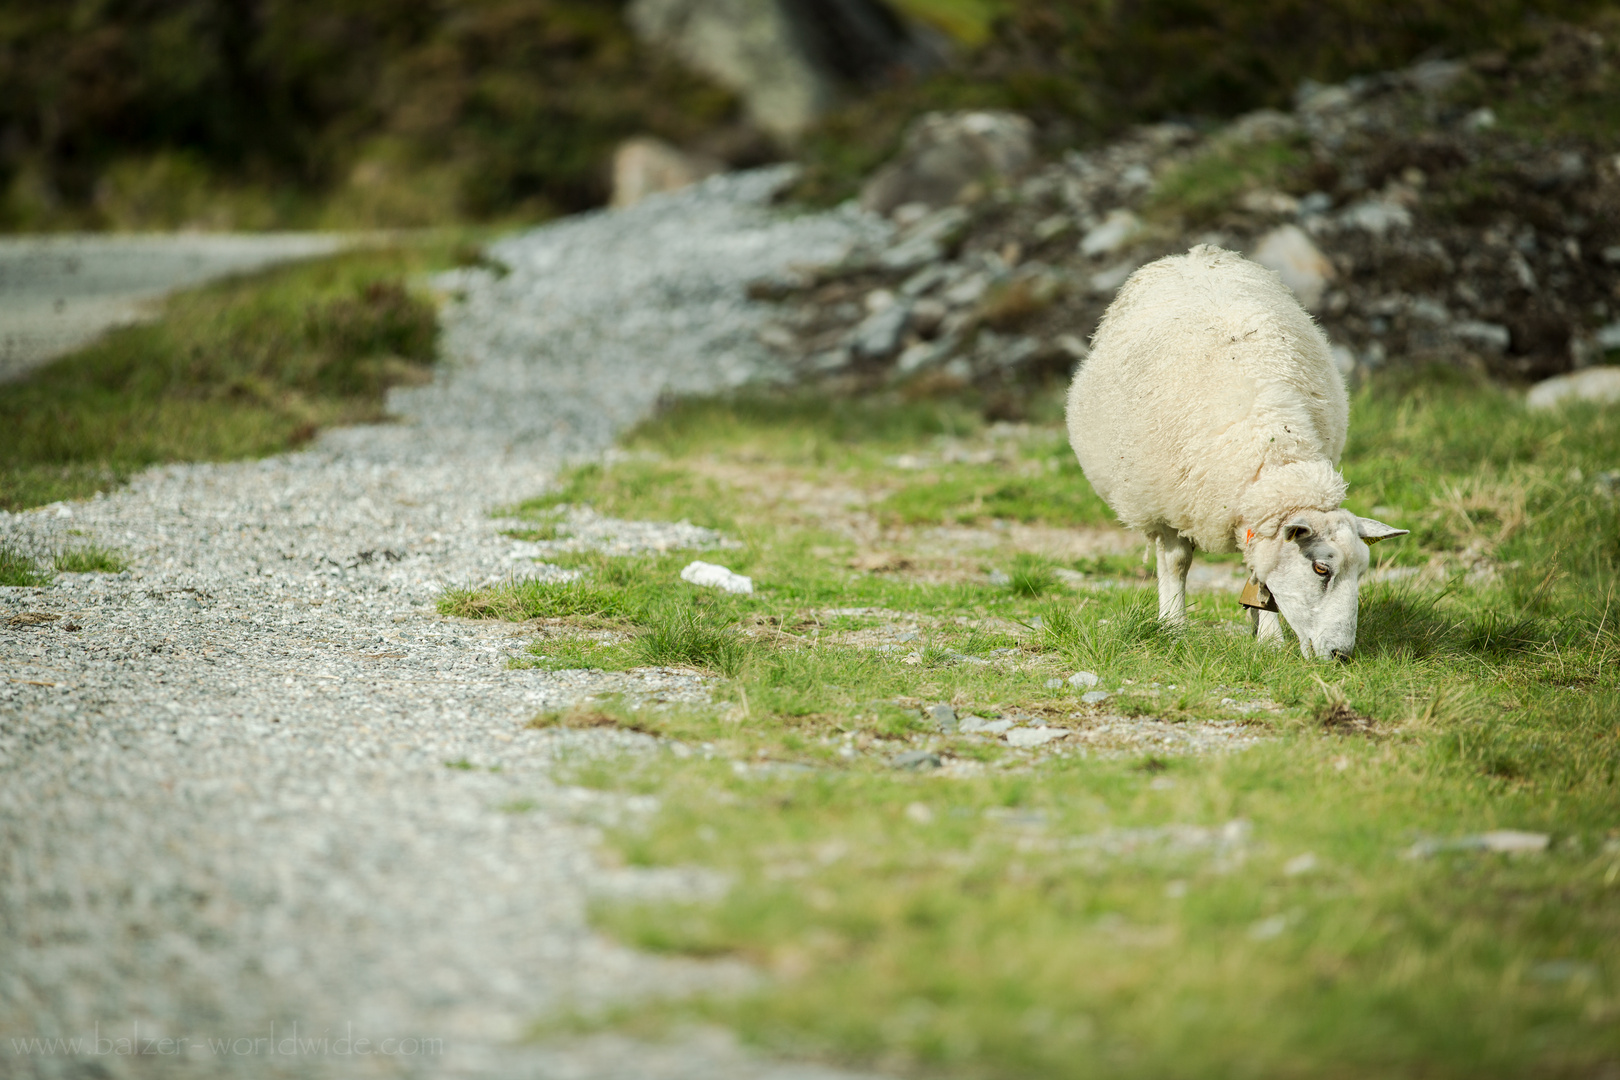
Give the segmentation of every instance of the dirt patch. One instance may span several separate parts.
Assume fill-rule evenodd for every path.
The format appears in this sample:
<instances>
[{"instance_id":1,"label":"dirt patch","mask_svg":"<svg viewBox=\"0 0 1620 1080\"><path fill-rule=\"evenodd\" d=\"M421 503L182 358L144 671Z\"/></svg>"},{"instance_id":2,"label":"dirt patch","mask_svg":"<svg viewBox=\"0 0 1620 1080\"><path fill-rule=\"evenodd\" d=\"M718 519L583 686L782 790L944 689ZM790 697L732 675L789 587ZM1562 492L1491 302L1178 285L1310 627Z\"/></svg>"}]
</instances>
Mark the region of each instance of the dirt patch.
<instances>
[{"instance_id":1,"label":"dirt patch","mask_svg":"<svg viewBox=\"0 0 1620 1080\"><path fill-rule=\"evenodd\" d=\"M1377 730L1376 723L1372 717L1357 711L1346 702L1340 701L1320 708L1317 713L1318 724L1326 731L1343 734L1371 734Z\"/></svg>"},{"instance_id":2,"label":"dirt patch","mask_svg":"<svg viewBox=\"0 0 1620 1080\"><path fill-rule=\"evenodd\" d=\"M533 718L526 727L539 730L560 727L581 730L597 728L610 728L657 736L656 731L628 718L610 712L590 703L586 702L559 712L543 713Z\"/></svg>"},{"instance_id":3,"label":"dirt patch","mask_svg":"<svg viewBox=\"0 0 1620 1080\"><path fill-rule=\"evenodd\" d=\"M1317 677L1316 682L1323 689L1324 698L1314 710L1316 720L1323 730L1343 734L1372 734L1377 730L1376 721L1370 716L1356 710L1349 700L1341 686L1331 685Z\"/></svg>"},{"instance_id":4,"label":"dirt patch","mask_svg":"<svg viewBox=\"0 0 1620 1080\"><path fill-rule=\"evenodd\" d=\"M746 494L772 524L815 527L847 539L856 549L846 565L863 572L901 575L921 583L936 584L983 580L988 565L1027 553L1065 564L1107 556L1132 556L1141 551L1141 537L1115 526L1068 527L1005 521L966 525L897 524L884 522L877 508L898 488L878 481L862 485L847 476L819 477L792 466L708 460L690 463L691 470ZM977 463L979 451L955 440L940 451L943 461ZM833 555L830 549L816 554ZM993 456L1000 451L984 449Z\"/></svg>"}]
</instances>

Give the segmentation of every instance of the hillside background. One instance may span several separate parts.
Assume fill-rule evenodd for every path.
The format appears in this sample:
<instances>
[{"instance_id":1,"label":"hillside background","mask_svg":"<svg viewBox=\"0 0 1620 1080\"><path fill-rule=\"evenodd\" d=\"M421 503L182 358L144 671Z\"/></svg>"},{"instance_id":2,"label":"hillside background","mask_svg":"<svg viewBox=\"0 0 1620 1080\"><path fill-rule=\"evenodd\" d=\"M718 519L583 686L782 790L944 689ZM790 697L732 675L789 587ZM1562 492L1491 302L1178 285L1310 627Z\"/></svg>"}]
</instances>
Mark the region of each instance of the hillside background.
<instances>
[{"instance_id":1,"label":"hillside background","mask_svg":"<svg viewBox=\"0 0 1620 1080\"><path fill-rule=\"evenodd\" d=\"M789 137L760 130L735 93L684 67L670 51L637 40L621 0L137 0L0 0L0 230L358 227L533 221L600 205L608 198L611 151L627 137L646 133L736 167L792 157L809 166L799 194L815 201L837 200L895 148L906 120L929 108L997 105L1030 115L1047 152L1093 145L1139 122L1169 118L1206 126L1255 107L1285 104L1305 78L1327 83L1429 57L1529 49L1549 19L1582 23L1612 17L1614 4L1511 0L1117 0L895 0L927 60L837 72L840 93L814 125ZM835 15L851 0L796 0L807 19Z\"/></svg>"}]
</instances>

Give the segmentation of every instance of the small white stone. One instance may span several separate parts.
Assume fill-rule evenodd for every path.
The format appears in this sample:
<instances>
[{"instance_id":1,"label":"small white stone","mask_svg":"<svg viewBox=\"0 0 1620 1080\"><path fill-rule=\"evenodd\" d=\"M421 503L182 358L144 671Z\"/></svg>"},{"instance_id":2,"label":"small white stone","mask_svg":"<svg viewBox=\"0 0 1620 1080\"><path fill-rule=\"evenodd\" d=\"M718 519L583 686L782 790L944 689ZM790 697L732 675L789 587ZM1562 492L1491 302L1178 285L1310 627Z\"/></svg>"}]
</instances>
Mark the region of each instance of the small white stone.
<instances>
[{"instance_id":1,"label":"small white stone","mask_svg":"<svg viewBox=\"0 0 1620 1080\"><path fill-rule=\"evenodd\" d=\"M738 574L721 565L696 560L686 566L680 573L681 579L698 586L719 588L730 593L749 594L753 593L753 584L750 577Z\"/></svg>"},{"instance_id":2,"label":"small white stone","mask_svg":"<svg viewBox=\"0 0 1620 1080\"><path fill-rule=\"evenodd\" d=\"M1297 876L1314 871L1318 866L1318 860L1312 852L1305 852L1287 861L1283 867L1283 871L1286 876Z\"/></svg>"},{"instance_id":3,"label":"small white stone","mask_svg":"<svg viewBox=\"0 0 1620 1080\"><path fill-rule=\"evenodd\" d=\"M930 807L920 802L911 802L905 809L905 815L907 819L917 824L924 825L932 823L935 816Z\"/></svg>"},{"instance_id":4,"label":"small white stone","mask_svg":"<svg viewBox=\"0 0 1620 1080\"><path fill-rule=\"evenodd\" d=\"M1273 229L1260 239L1252 255L1253 260L1277 273L1306 309L1313 311L1318 309L1327 286L1336 276L1336 270L1332 263L1298 226L1290 224Z\"/></svg>"},{"instance_id":5,"label":"small white stone","mask_svg":"<svg viewBox=\"0 0 1620 1080\"><path fill-rule=\"evenodd\" d=\"M888 289L878 288L867 294L864 301L864 305L868 314L875 314L893 307L897 299L895 293Z\"/></svg>"},{"instance_id":6,"label":"small white stone","mask_svg":"<svg viewBox=\"0 0 1620 1080\"><path fill-rule=\"evenodd\" d=\"M1545 851L1549 844L1551 838L1546 834L1512 830L1496 830L1481 834L1480 840L1485 850L1494 852L1511 853L1531 853Z\"/></svg>"},{"instance_id":7,"label":"small white stone","mask_svg":"<svg viewBox=\"0 0 1620 1080\"><path fill-rule=\"evenodd\" d=\"M1391 231L1403 231L1412 225L1411 212L1398 203L1376 199L1356 203L1339 214L1340 222L1349 227L1359 228L1380 237Z\"/></svg>"},{"instance_id":8,"label":"small white stone","mask_svg":"<svg viewBox=\"0 0 1620 1080\"><path fill-rule=\"evenodd\" d=\"M1526 399L1526 406L1533 410L1549 409L1569 401L1586 401L1604 404L1620 403L1620 366L1597 366L1543 380L1532 387Z\"/></svg>"},{"instance_id":9,"label":"small white stone","mask_svg":"<svg viewBox=\"0 0 1620 1080\"><path fill-rule=\"evenodd\" d=\"M1067 736L1069 731L1063 729L1045 727L1041 728L1020 728L1008 731L1004 737L1010 746L1024 748L1033 748Z\"/></svg>"},{"instance_id":10,"label":"small white stone","mask_svg":"<svg viewBox=\"0 0 1620 1080\"><path fill-rule=\"evenodd\" d=\"M1100 680L1098 676L1091 672L1082 670L1075 673L1068 678L1068 684L1077 688L1090 688L1098 686Z\"/></svg>"},{"instance_id":11,"label":"small white stone","mask_svg":"<svg viewBox=\"0 0 1620 1080\"><path fill-rule=\"evenodd\" d=\"M1331 354L1336 368L1347 378L1354 373L1357 363L1357 358L1353 350L1344 345L1335 343L1331 347Z\"/></svg>"},{"instance_id":12,"label":"small white stone","mask_svg":"<svg viewBox=\"0 0 1620 1080\"><path fill-rule=\"evenodd\" d=\"M1121 262L1092 274L1088 280L1092 292L1098 295L1111 295L1123 285L1141 264L1134 259L1127 259Z\"/></svg>"},{"instance_id":13,"label":"small white stone","mask_svg":"<svg viewBox=\"0 0 1620 1080\"><path fill-rule=\"evenodd\" d=\"M1511 333L1506 326L1475 320L1461 320L1451 325L1450 330L1451 335L1463 344L1472 346L1493 355L1500 354L1508 348L1511 342Z\"/></svg>"},{"instance_id":14,"label":"small white stone","mask_svg":"<svg viewBox=\"0 0 1620 1080\"><path fill-rule=\"evenodd\" d=\"M1087 232L1080 245L1081 253L1089 257L1114 253L1142 232L1142 224L1139 218L1129 210L1117 209L1108 213L1104 221Z\"/></svg>"}]
</instances>

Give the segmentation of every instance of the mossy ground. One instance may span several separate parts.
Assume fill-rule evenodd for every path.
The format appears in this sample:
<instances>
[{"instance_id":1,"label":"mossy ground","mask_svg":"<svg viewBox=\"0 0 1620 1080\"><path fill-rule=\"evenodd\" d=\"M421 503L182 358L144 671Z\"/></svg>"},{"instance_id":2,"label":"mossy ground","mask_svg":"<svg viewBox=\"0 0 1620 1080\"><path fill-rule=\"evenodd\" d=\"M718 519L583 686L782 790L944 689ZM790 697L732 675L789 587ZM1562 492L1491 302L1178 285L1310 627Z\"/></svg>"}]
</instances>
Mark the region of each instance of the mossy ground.
<instances>
[{"instance_id":1,"label":"mossy ground","mask_svg":"<svg viewBox=\"0 0 1620 1080\"><path fill-rule=\"evenodd\" d=\"M581 468L519 512L548 527L556 561L582 570L578 582L449 593L443 611L536 619L535 665L616 668L678 663L714 675L713 705L676 707L609 699L534 719L537 725L618 725L666 736L680 752L632 761L581 759L569 771L577 783L658 796L658 813L609 834L607 847L632 865L702 864L726 873L732 885L719 902L599 905L597 925L641 949L753 960L772 974L760 991L570 1020L655 1035L692 1019L723 1023L769 1050L927 1076L1594 1075L1620 1059L1620 712L1615 669L1620 510L1596 475L1620 456L1620 424L1611 410L1530 415L1511 393L1452 380L1416 378L1360 391L1345 465L1353 507L1413 528L1412 537L1373 549L1387 579L1363 587L1358 656L1336 667L1254 647L1229 594L1202 594L1185 633L1158 627L1151 590L1121 553L1090 561L1046 547L1052 532L1116 536L1051 424L985 426L964 403L757 398L684 404L632 433L612 465ZM692 552L619 559L570 548L565 503L632 518L681 517L720 529L742 546L701 556L754 576L756 593L737 597L688 587L675 576ZM1262 741L1240 752L1193 755L1084 737L1111 715L1181 730L1225 724ZM940 733L918 707L952 701L959 715L1043 718L1076 734L1033 752L985 736ZM1546 851L1516 856L1445 844L1500 828L1547 833ZM1096 706L1049 679L1092 670L1116 696ZM920 773L891 766L902 751L934 751L946 767ZM996 499L991 484L1030 484Z\"/></svg>"}]
</instances>

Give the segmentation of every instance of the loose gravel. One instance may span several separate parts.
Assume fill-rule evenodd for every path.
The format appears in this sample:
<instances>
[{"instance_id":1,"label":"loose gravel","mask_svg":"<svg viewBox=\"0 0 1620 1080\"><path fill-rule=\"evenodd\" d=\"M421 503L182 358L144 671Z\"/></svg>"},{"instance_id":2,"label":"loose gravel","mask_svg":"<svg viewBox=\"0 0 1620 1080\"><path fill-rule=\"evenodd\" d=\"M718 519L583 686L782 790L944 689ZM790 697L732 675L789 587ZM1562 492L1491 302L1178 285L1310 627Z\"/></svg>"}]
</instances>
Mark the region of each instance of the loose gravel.
<instances>
[{"instance_id":1,"label":"loose gravel","mask_svg":"<svg viewBox=\"0 0 1620 1080\"><path fill-rule=\"evenodd\" d=\"M776 373L746 281L797 262L828 262L885 227L851 211L788 217L767 205L788 176L771 170L728 177L618 213L589 215L501 242L493 253L511 272L459 271L439 283L459 296L446 313L448 361L438 383L393 399L403 423L331 432L310 451L253 463L161 467L91 502L0 516L0 540L40 553L91 541L127 552L132 569L120 575L61 575L57 587L0 589L0 1073L22 1076L816 1077L844 1074L761 1061L703 1032L657 1047L615 1038L531 1045L523 1035L539 1015L744 984L754 976L742 966L655 958L619 947L590 931L585 910L594 895L708 895L724 885L702 873L613 870L596 857L597 830L655 805L574 789L553 779L558 762L663 751L636 733L526 729L533 714L607 691L650 700L704 700L705 680L674 670L603 674L507 669L526 639L521 628L441 619L432 604L441 588L548 571L489 511L543 490L560 462L598 452L668 392L712 390ZM609 550L654 550L693 542L686 529L592 519L579 534Z\"/></svg>"},{"instance_id":2,"label":"loose gravel","mask_svg":"<svg viewBox=\"0 0 1620 1080\"><path fill-rule=\"evenodd\" d=\"M591 932L586 912L593 897L712 897L726 882L706 872L614 869L598 856L599 830L657 810L655 800L613 797L558 782L559 764L668 752L654 740L632 732L527 728L532 716L607 692L645 701L704 702L712 687L689 671L551 672L507 666L535 636L532 628L440 618L433 601L445 587L564 572L537 559L584 546L616 554L725 546L725 537L682 523L621 522L572 507L562 516L564 541L514 541L498 509L545 490L561 463L598 454L668 393L703 392L784 375L783 361L759 338L770 312L745 298L747 282L883 241L886 225L852 210L794 217L769 208L789 173L764 170L725 177L618 212L583 216L498 243L491 255L508 269L444 274L447 361L435 384L391 397L399 423L329 432L309 451L256 462L162 467L91 501L0 516L0 540L41 555L89 542L125 551L131 568L120 575L61 574L53 588L0 588L0 1073L29 1077L329 1076L717 1080L848 1080L850 1073L758 1059L716 1031L687 1031L655 1045L617 1037L527 1039L536 1018L751 983L750 968L637 954ZM1235 724L1184 732L1124 721L1060 744L1097 750L1200 751L1233 741Z\"/></svg>"}]
</instances>

